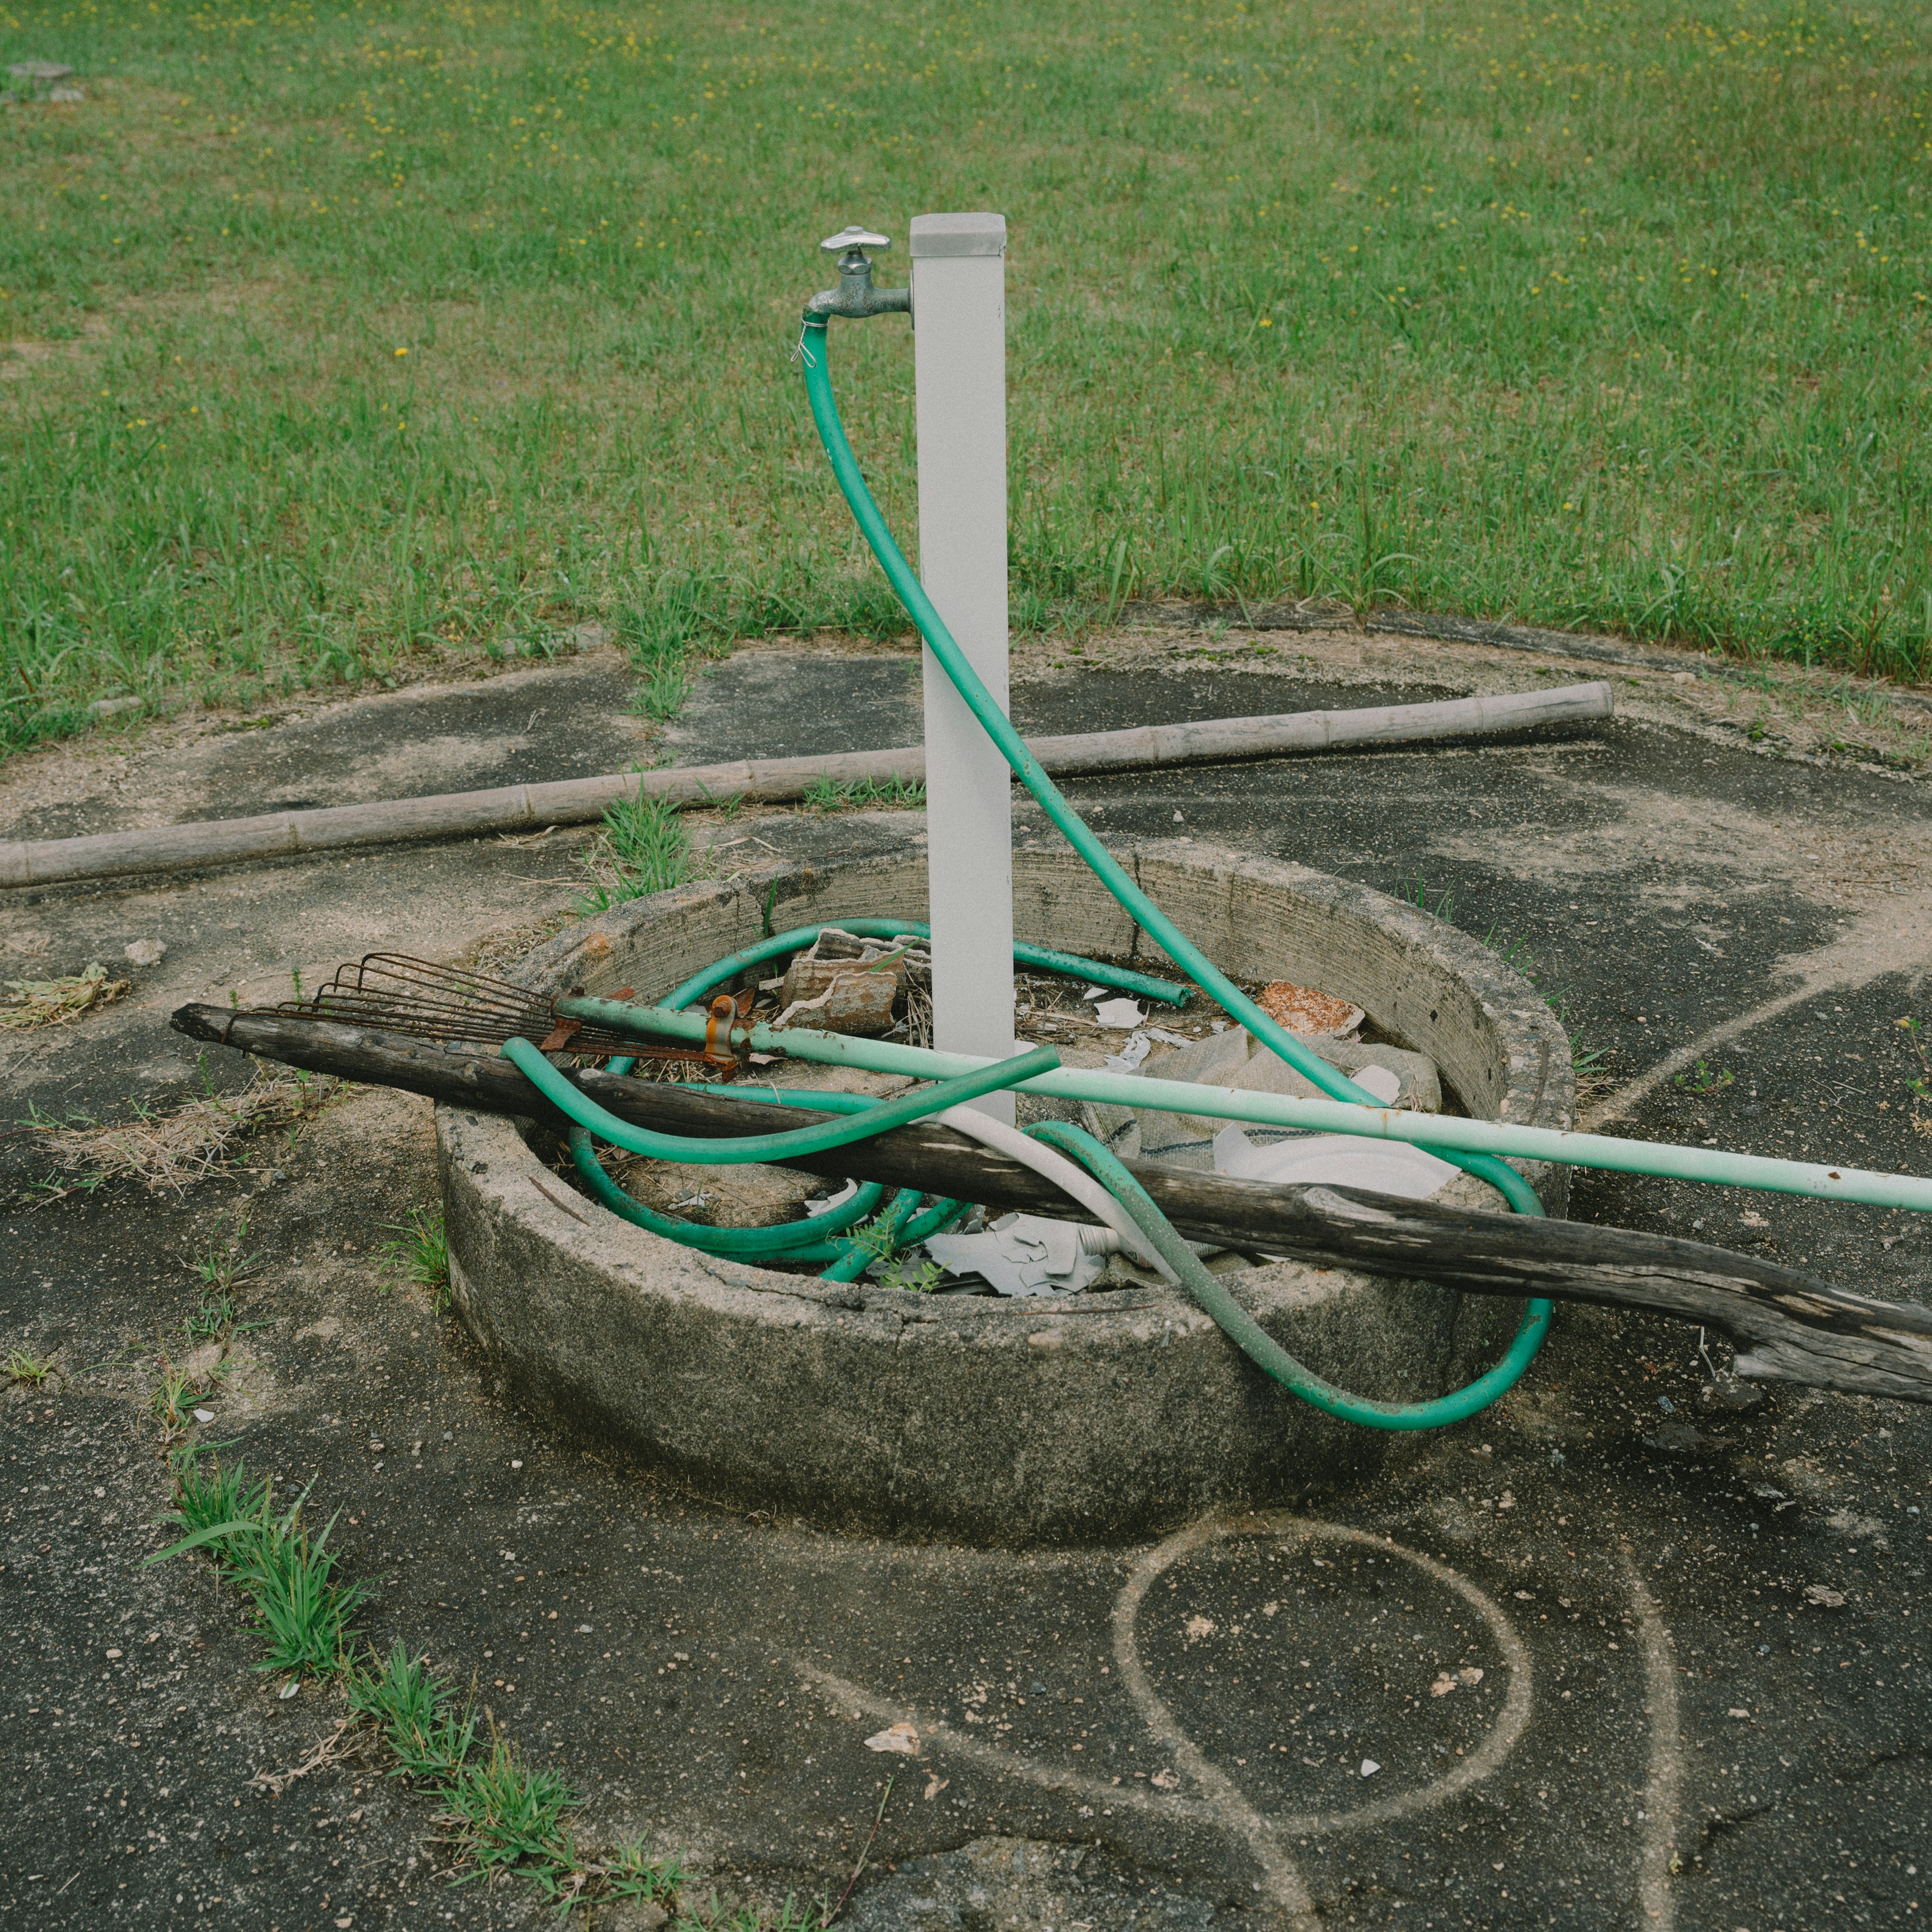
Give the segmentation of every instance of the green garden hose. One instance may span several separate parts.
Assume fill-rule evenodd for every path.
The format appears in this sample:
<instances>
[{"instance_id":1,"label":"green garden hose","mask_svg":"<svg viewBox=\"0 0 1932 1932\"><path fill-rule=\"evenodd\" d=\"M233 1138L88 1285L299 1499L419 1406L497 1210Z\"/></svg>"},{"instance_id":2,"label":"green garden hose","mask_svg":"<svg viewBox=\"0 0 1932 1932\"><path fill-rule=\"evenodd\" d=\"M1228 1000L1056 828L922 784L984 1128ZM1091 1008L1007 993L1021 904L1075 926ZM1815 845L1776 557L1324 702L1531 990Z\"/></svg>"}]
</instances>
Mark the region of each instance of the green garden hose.
<instances>
[{"instance_id":1,"label":"green garden hose","mask_svg":"<svg viewBox=\"0 0 1932 1932\"><path fill-rule=\"evenodd\" d=\"M1036 1124L1026 1130L1030 1136L1064 1150L1080 1161L1119 1199L1201 1308L1265 1373L1311 1405L1342 1420L1384 1431L1417 1431L1467 1420L1496 1400L1519 1378L1537 1352L1549 1328L1551 1304L1546 1300L1534 1301L1503 1360L1478 1378L1447 1396L1418 1402L1386 1402L1352 1394L1314 1374L1280 1346L1204 1264L1132 1173L1096 1138L1072 1124L1054 1121Z\"/></svg>"},{"instance_id":2,"label":"green garden hose","mask_svg":"<svg viewBox=\"0 0 1932 1932\"><path fill-rule=\"evenodd\" d=\"M574 1122L570 1138L577 1169L596 1198L631 1222L713 1253L832 1262L825 1279L850 1281L896 1246L915 1244L957 1216L962 1204L945 1201L914 1218L920 1196L903 1190L862 1240L829 1240L874 1205L884 1190L860 1190L836 1225L823 1218L750 1231L702 1228L647 1209L614 1183L597 1160L591 1134L634 1151L674 1160L741 1163L826 1151L1028 1078L1058 1058L1047 1049L993 1064L896 1101L836 1108L843 1120L791 1132L731 1139L696 1140L632 1126L587 1100L526 1040L514 1040L502 1051ZM1214 967L1132 880L1054 786L963 656L898 549L864 482L837 414L825 368L826 322L808 314L802 344L810 405L836 478L874 554L941 667L1028 790L1120 905L1225 1012L1331 1099L1378 1107L1381 1102L1304 1046ZM1280 1348L1203 1266L1140 1185L1100 1143L1077 1128L1053 1122L1028 1130L1033 1138L1071 1152L1114 1194L1198 1304L1262 1370L1310 1403L1341 1418L1382 1429L1423 1429L1466 1418L1511 1387L1534 1357L1549 1326L1550 1303L1534 1300L1504 1360L1476 1382L1450 1396L1420 1403L1384 1403L1352 1396L1316 1376ZM676 1011L757 964L810 944L823 928L808 926L772 938L719 961L674 989L658 1011ZM1190 989L1040 949L1015 946L1016 963L1075 972L1178 1006ZM1444 1159L1490 1183L1517 1212L1541 1214L1541 1202L1517 1172L1495 1156L1445 1149ZM842 922L858 937L930 936L923 924L867 919Z\"/></svg>"}]
</instances>

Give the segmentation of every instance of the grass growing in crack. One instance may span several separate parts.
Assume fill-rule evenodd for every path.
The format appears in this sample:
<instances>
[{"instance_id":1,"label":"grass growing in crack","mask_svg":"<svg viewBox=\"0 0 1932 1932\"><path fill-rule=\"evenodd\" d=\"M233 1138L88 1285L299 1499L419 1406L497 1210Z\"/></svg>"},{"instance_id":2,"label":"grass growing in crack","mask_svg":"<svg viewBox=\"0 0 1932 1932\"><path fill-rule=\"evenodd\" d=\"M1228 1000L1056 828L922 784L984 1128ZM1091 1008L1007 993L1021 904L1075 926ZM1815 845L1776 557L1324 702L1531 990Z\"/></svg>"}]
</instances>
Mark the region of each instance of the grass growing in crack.
<instances>
[{"instance_id":1,"label":"grass growing in crack","mask_svg":"<svg viewBox=\"0 0 1932 1932\"><path fill-rule=\"evenodd\" d=\"M1932 1136L1932 1058L1922 1036L1924 1024L1911 1016L1901 1018L1898 1022L1921 1070L1920 1076L1906 1082L1907 1090L1913 1097L1912 1126L1916 1131Z\"/></svg>"},{"instance_id":2,"label":"grass growing in crack","mask_svg":"<svg viewBox=\"0 0 1932 1932\"><path fill-rule=\"evenodd\" d=\"M1405 902L1446 922L1451 917L1455 904L1453 888L1444 886L1437 892L1434 905L1429 904L1430 891L1424 872L1419 868L1413 882L1400 888L1396 896Z\"/></svg>"},{"instance_id":3,"label":"grass growing in crack","mask_svg":"<svg viewBox=\"0 0 1932 1932\"><path fill-rule=\"evenodd\" d=\"M560 1773L529 1766L514 1743L492 1723L488 1754L478 1760L476 1705L398 1638L386 1657L370 1648L366 1666L350 1658L350 1622L368 1586L340 1582L327 1539L335 1521L311 1539L302 1520L312 1484L280 1517L274 1513L272 1484L250 1476L242 1460L228 1465L190 1450L172 1458L176 1507L161 1519L187 1533L169 1547L146 1558L150 1564L202 1548L250 1600L256 1633L267 1641L262 1671L307 1672L340 1683L353 1718L374 1725L396 1760L393 1772L434 1792L461 1870L454 1882L516 1875L536 1886L565 1915L577 1906L642 1898L674 1907L688 1880L675 1856L652 1856L643 1835L621 1842L607 1858L584 1856L565 1820L580 1802ZM748 1932L763 1932L762 1922L745 1920ZM794 1925L787 1916L773 1932Z\"/></svg>"},{"instance_id":4,"label":"grass growing in crack","mask_svg":"<svg viewBox=\"0 0 1932 1932\"><path fill-rule=\"evenodd\" d=\"M29 1351L16 1348L10 1349L5 1363L5 1377L10 1383L35 1388L44 1385L56 1372L56 1364L52 1358L38 1358Z\"/></svg>"},{"instance_id":5,"label":"grass growing in crack","mask_svg":"<svg viewBox=\"0 0 1932 1932\"><path fill-rule=\"evenodd\" d=\"M148 1412L160 1424L164 1440L170 1439L186 1432L192 1420L192 1408L202 1393L200 1381L175 1368L164 1356L160 1364L160 1379L149 1395Z\"/></svg>"},{"instance_id":6,"label":"grass growing in crack","mask_svg":"<svg viewBox=\"0 0 1932 1932\"><path fill-rule=\"evenodd\" d=\"M1531 950L1528 941L1521 937L1509 935L1492 925L1483 935L1480 943L1498 956L1503 964L1533 984L1540 976L1538 970L1540 962L1537 955Z\"/></svg>"},{"instance_id":7,"label":"grass growing in crack","mask_svg":"<svg viewBox=\"0 0 1932 1932\"><path fill-rule=\"evenodd\" d=\"M923 809L927 794L922 782L906 781L895 773L883 782L868 779L840 782L824 776L812 782L803 794L803 802L821 814L877 808Z\"/></svg>"},{"instance_id":8,"label":"grass growing in crack","mask_svg":"<svg viewBox=\"0 0 1932 1932\"><path fill-rule=\"evenodd\" d=\"M188 1268L202 1285L205 1305L212 1296L226 1304L231 1290L258 1268L263 1257L260 1253L244 1252L249 1225L245 1209L236 1209L233 1226L222 1232L224 1217L218 1217L215 1232L191 1252Z\"/></svg>"},{"instance_id":9,"label":"grass growing in crack","mask_svg":"<svg viewBox=\"0 0 1932 1932\"><path fill-rule=\"evenodd\" d=\"M238 1329L236 1305L228 1295L210 1290L204 1290L194 1313L184 1319L183 1328L190 1343L226 1340Z\"/></svg>"},{"instance_id":10,"label":"grass growing in crack","mask_svg":"<svg viewBox=\"0 0 1932 1932\"><path fill-rule=\"evenodd\" d=\"M620 903L668 890L683 882L689 874L690 837L676 806L668 800L640 795L615 800L606 810L601 836L584 861L594 881L592 890L577 902L581 914L598 913Z\"/></svg>"},{"instance_id":11,"label":"grass growing in crack","mask_svg":"<svg viewBox=\"0 0 1932 1932\"><path fill-rule=\"evenodd\" d=\"M473 1866L463 1882L479 1876L490 1881L504 1870L519 1870L553 1892L566 1882L577 1865L564 1815L578 1803L566 1780L554 1771L530 1766L512 1741L494 1728L488 1753L480 1762L464 1766L445 1786L446 1816L458 1856Z\"/></svg>"},{"instance_id":12,"label":"grass growing in crack","mask_svg":"<svg viewBox=\"0 0 1932 1932\"><path fill-rule=\"evenodd\" d=\"M353 1613L368 1593L367 1584L342 1584L334 1576L338 1555L327 1546L335 1519L312 1537L303 1518L308 1488L280 1516L274 1514L271 1483L249 1484L243 1464L204 1478L196 1461L184 1458L177 1468L177 1508L167 1519L189 1530L186 1538L146 1560L152 1564L201 1546L214 1545L218 1568L250 1600L256 1633L266 1641L267 1654L259 1670L333 1676L344 1668Z\"/></svg>"},{"instance_id":13,"label":"grass growing in crack","mask_svg":"<svg viewBox=\"0 0 1932 1932\"><path fill-rule=\"evenodd\" d=\"M439 1207L414 1208L403 1221L382 1224L392 1237L376 1250L380 1270L401 1275L404 1280L430 1294L439 1311L447 1305L451 1286L446 1229L442 1209Z\"/></svg>"},{"instance_id":14,"label":"grass growing in crack","mask_svg":"<svg viewBox=\"0 0 1932 1932\"><path fill-rule=\"evenodd\" d=\"M426 1658L412 1658L400 1636L386 1658L371 1652L368 1669L350 1669L345 1682L351 1711L376 1723L397 1761L394 1773L428 1783L453 1780L464 1765L474 1742L476 1721L473 1704L466 1699L458 1709L452 1685L429 1670Z\"/></svg>"},{"instance_id":15,"label":"grass growing in crack","mask_svg":"<svg viewBox=\"0 0 1932 1932\"><path fill-rule=\"evenodd\" d=\"M1712 1069L1706 1061L1700 1059L1693 1068L1673 1076L1673 1083L1678 1088L1702 1096L1708 1096L1733 1083L1736 1076L1728 1069Z\"/></svg>"}]
</instances>

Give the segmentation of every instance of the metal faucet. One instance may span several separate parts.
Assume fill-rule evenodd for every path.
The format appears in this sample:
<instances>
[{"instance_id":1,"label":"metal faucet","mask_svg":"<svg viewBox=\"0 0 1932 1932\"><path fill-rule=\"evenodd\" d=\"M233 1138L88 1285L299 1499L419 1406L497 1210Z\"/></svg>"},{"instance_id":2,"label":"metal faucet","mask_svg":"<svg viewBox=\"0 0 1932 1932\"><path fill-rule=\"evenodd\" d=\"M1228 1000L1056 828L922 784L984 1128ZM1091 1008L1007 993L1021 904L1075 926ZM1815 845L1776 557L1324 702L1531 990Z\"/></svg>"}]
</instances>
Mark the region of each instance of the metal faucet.
<instances>
[{"instance_id":1,"label":"metal faucet","mask_svg":"<svg viewBox=\"0 0 1932 1932\"><path fill-rule=\"evenodd\" d=\"M806 307L806 317L838 316L856 320L890 312L911 312L910 288L878 289L872 285L873 264L866 250L890 248L890 238L856 226L849 226L820 243L821 251L838 255L838 286L814 294Z\"/></svg>"}]
</instances>

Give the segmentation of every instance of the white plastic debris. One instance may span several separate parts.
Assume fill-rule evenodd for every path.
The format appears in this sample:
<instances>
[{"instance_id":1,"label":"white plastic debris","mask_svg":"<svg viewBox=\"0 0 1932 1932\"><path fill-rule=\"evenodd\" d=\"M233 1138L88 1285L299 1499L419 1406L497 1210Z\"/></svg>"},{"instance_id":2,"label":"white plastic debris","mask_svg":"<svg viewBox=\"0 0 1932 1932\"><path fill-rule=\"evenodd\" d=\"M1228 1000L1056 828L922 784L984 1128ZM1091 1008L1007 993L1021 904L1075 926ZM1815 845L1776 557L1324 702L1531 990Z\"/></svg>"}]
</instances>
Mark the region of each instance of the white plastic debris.
<instances>
[{"instance_id":1,"label":"white plastic debris","mask_svg":"<svg viewBox=\"0 0 1932 1932\"><path fill-rule=\"evenodd\" d=\"M1147 1017L1144 1009L1133 998L1122 997L1100 1002L1096 1006L1095 1017L1101 1025L1108 1028L1124 1030L1138 1027Z\"/></svg>"},{"instance_id":2,"label":"white plastic debris","mask_svg":"<svg viewBox=\"0 0 1932 1932\"><path fill-rule=\"evenodd\" d=\"M808 1216L817 1216L848 1202L858 1191L858 1183L854 1180L848 1180L842 1188L829 1196L808 1198L805 1204Z\"/></svg>"},{"instance_id":3,"label":"white plastic debris","mask_svg":"<svg viewBox=\"0 0 1932 1932\"><path fill-rule=\"evenodd\" d=\"M1322 1184L1350 1186L1412 1199L1429 1199L1456 1176L1458 1170L1421 1149L1404 1142L1376 1141L1356 1136L1313 1134L1294 1136L1270 1145L1256 1147L1240 1126L1230 1124L1216 1137L1213 1146L1214 1170L1223 1174L1285 1185Z\"/></svg>"},{"instance_id":4,"label":"white plastic debris","mask_svg":"<svg viewBox=\"0 0 1932 1932\"><path fill-rule=\"evenodd\" d=\"M1157 1027L1150 1027L1145 1029L1146 1037L1154 1041L1175 1047L1185 1047L1192 1043L1190 1040Z\"/></svg>"},{"instance_id":5,"label":"white plastic debris","mask_svg":"<svg viewBox=\"0 0 1932 1932\"><path fill-rule=\"evenodd\" d=\"M1104 1268L1108 1256L1120 1250L1120 1238L1112 1230L1012 1213L976 1233L934 1235L924 1244L927 1253L951 1275L982 1276L1002 1296L1034 1296L1070 1292L1088 1286Z\"/></svg>"},{"instance_id":6,"label":"white plastic debris","mask_svg":"<svg viewBox=\"0 0 1932 1932\"><path fill-rule=\"evenodd\" d=\"M1376 1774L1382 1768L1377 1762L1365 1757L1360 1762L1360 1775L1365 1779Z\"/></svg>"},{"instance_id":7,"label":"white plastic debris","mask_svg":"<svg viewBox=\"0 0 1932 1932\"><path fill-rule=\"evenodd\" d=\"M206 1409L197 1408L192 1412L194 1418L197 1423L206 1424L215 1420L214 1412Z\"/></svg>"},{"instance_id":8,"label":"white plastic debris","mask_svg":"<svg viewBox=\"0 0 1932 1932\"><path fill-rule=\"evenodd\" d=\"M1151 1051L1151 1042L1146 1032L1137 1030L1131 1034L1119 1053L1108 1057L1104 1064L1108 1070L1122 1074L1136 1074Z\"/></svg>"}]
</instances>

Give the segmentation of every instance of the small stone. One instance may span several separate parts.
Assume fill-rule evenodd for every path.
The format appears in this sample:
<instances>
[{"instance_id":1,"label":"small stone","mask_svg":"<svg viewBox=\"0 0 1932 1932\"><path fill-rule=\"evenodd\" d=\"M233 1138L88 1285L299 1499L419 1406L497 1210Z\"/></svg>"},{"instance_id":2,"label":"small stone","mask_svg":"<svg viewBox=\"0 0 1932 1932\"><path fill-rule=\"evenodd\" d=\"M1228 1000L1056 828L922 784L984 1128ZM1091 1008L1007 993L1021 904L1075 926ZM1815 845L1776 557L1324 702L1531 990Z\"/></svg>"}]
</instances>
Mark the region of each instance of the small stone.
<instances>
[{"instance_id":1,"label":"small stone","mask_svg":"<svg viewBox=\"0 0 1932 1932\"><path fill-rule=\"evenodd\" d=\"M82 101L86 98L83 90L74 86L56 86L50 88L48 97L49 102L57 104L70 104Z\"/></svg>"},{"instance_id":2,"label":"small stone","mask_svg":"<svg viewBox=\"0 0 1932 1932\"><path fill-rule=\"evenodd\" d=\"M48 85L70 77L75 70L70 67L59 63L42 61L31 61L11 64L8 70L14 79Z\"/></svg>"},{"instance_id":3,"label":"small stone","mask_svg":"<svg viewBox=\"0 0 1932 1932\"><path fill-rule=\"evenodd\" d=\"M1372 1777L1378 1773L1382 1767L1376 1761L1365 1757L1360 1762L1360 1775L1364 1779Z\"/></svg>"},{"instance_id":4,"label":"small stone","mask_svg":"<svg viewBox=\"0 0 1932 1932\"><path fill-rule=\"evenodd\" d=\"M1804 1600L1817 1607L1834 1609L1842 1606L1846 1600L1844 1592L1822 1583L1814 1583L1808 1586L1804 1594Z\"/></svg>"},{"instance_id":5,"label":"small stone","mask_svg":"<svg viewBox=\"0 0 1932 1932\"><path fill-rule=\"evenodd\" d=\"M119 1660L124 1654L120 1648L108 1648L104 1654L109 1660Z\"/></svg>"},{"instance_id":6,"label":"small stone","mask_svg":"<svg viewBox=\"0 0 1932 1932\"><path fill-rule=\"evenodd\" d=\"M915 1728L910 1724L902 1722L892 1725L864 1740L867 1748L876 1752L916 1755L920 1749L920 1738Z\"/></svg>"},{"instance_id":7,"label":"small stone","mask_svg":"<svg viewBox=\"0 0 1932 1932\"><path fill-rule=\"evenodd\" d=\"M137 968L146 968L158 965L165 956L167 950L166 944L158 939L142 939L134 941L124 948L124 956Z\"/></svg>"},{"instance_id":8,"label":"small stone","mask_svg":"<svg viewBox=\"0 0 1932 1932\"><path fill-rule=\"evenodd\" d=\"M1766 1405L1768 1392L1761 1385L1724 1374L1700 1390L1699 1406L1707 1412L1742 1414L1752 1412Z\"/></svg>"},{"instance_id":9,"label":"small stone","mask_svg":"<svg viewBox=\"0 0 1932 1932\"><path fill-rule=\"evenodd\" d=\"M1172 1770L1162 1769L1153 1774L1148 1781L1155 1787L1165 1790L1171 1790L1178 1788L1180 1780Z\"/></svg>"}]
</instances>

